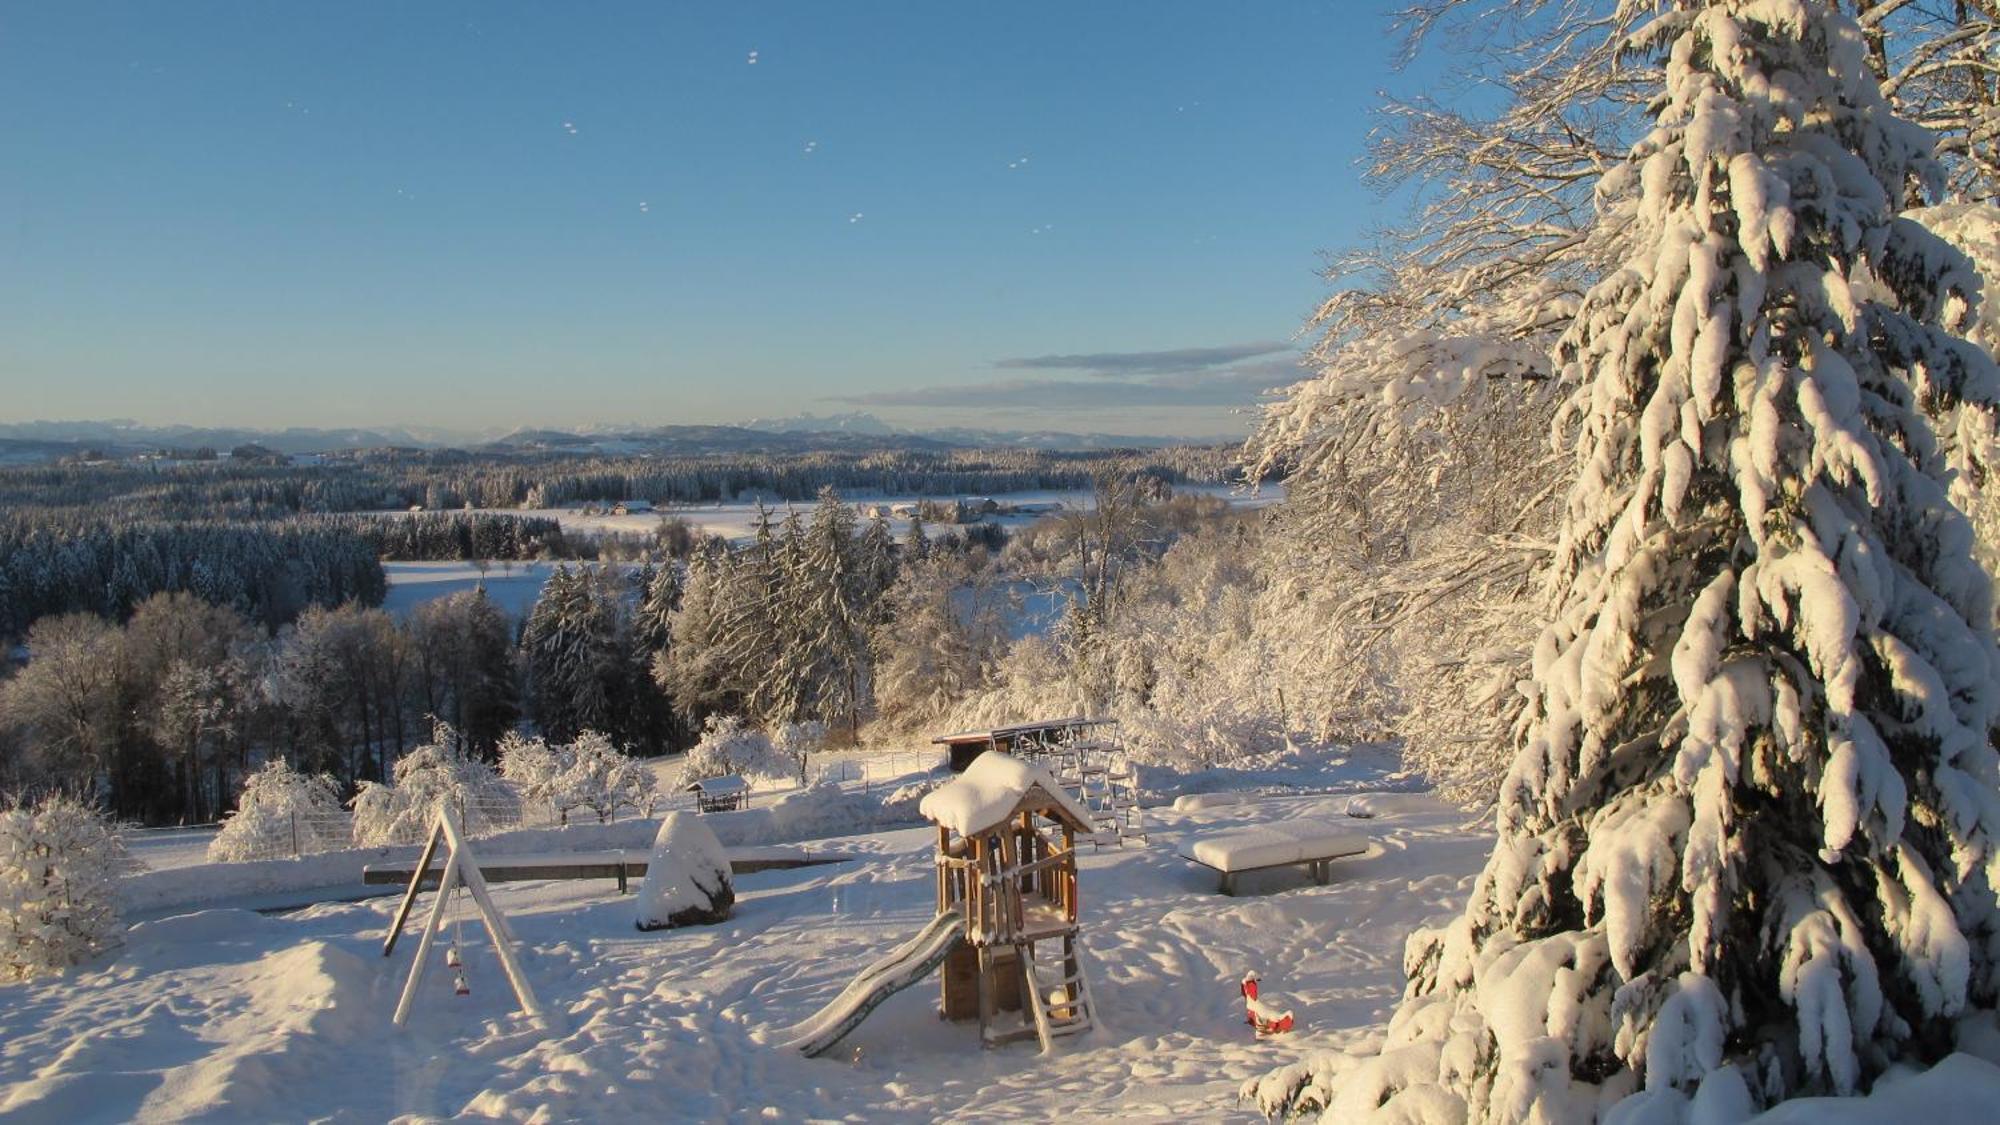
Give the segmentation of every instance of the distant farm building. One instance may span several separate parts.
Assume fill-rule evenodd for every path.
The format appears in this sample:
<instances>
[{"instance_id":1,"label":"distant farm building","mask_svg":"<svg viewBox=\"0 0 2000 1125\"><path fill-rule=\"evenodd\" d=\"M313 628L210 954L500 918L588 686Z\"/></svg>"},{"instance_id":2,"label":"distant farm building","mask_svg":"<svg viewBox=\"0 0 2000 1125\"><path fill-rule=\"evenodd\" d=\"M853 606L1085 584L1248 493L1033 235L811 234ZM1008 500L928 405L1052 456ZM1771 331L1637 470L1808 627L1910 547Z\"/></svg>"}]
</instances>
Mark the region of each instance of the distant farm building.
<instances>
[{"instance_id":1,"label":"distant farm building","mask_svg":"<svg viewBox=\"0 0 2000 1125\"><path fill-rule=\"evenodd\" d=\"M632 499L619 501L611 507L611 514L618 516L652 513L656 508L651 500Z\"/></svg>"}]
</instances>

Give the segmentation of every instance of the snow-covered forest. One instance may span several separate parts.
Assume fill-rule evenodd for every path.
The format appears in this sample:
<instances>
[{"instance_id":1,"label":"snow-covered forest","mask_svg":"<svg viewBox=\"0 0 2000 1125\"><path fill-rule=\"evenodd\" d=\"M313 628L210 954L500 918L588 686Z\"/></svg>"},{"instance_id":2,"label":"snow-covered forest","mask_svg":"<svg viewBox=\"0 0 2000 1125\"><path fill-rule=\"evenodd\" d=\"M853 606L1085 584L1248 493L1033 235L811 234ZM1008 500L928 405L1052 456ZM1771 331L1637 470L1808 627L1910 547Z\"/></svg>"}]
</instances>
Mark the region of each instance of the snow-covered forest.
<instances>
[{"instance_id":1,"label":"snow-covered forest","mask_svg":"<svg viewBox=\"0 0 2000 1125\"><path fill-rule=\"evenodd\" d=\"M0 635L20 642L0 678L0 836L28 855L43 821L107 865L127 862L81 806L156 825L228 819L215 858L249 858L262 838L354 814L333 846L419 843L434 809L543 811L549 824L603 823L661 800L645 759L678 754L680 781L739 775L811 802L816 756L905 752L939 734L1069 714L1109 720L1157 804L1218 771L1299 770L1365 750L1443 800L1489 856L1455 909L1410 933L1387 1030L1229 1075L1256 1113L1350 1122L1741 1122L1798 1098L1868 1096L1963 1052L2000 1062L2000 664L1992 574L1999 563L2000 7L1985 0L1410 0L1398 23L1404 54L1483 89L1472 110L1441 96L1379 105L1366 177L1416 202L1370 244L1336 248L1305 378L1270 397L1246 446L1093 455L896 451L734 459L412 454L311 467L78 465L0 472ZM479 589L383 612L381 559L565 559L518 620ZM639 498L686 502L759 498L749 536L734 540L664 520L654 534L586 543L552 520L505 513ZM1088 488L1091 500L1020 525L931 526L915 505L898 526L855 500L876 495L954 497ZM51 966L96 956L109 924L88 920ZM1237 484L1235 501L1188 485Z\"/></svg>"}]
</instances>

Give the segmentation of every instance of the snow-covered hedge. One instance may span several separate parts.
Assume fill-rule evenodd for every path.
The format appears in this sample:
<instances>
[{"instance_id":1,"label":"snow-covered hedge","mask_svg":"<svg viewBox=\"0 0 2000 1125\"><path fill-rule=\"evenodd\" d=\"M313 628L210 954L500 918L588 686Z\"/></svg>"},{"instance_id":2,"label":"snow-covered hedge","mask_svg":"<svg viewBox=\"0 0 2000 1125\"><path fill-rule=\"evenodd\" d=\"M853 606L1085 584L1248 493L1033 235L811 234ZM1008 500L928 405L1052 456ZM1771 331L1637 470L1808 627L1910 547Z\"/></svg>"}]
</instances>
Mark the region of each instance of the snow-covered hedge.
<instances>
[{"instance_id":1,"label":"snow-covered hedge","mask_svg":"<svg viewBox=\"0 0 2000 1125\"><path fill-rule=\"evenodd\" d=\"M0 808L0 979L19 980L66 969L118 944L122 937L114 880L132 865L122 843L98 810L60 794L33 805L9 804Z\"/></svg>"}]
</instances>

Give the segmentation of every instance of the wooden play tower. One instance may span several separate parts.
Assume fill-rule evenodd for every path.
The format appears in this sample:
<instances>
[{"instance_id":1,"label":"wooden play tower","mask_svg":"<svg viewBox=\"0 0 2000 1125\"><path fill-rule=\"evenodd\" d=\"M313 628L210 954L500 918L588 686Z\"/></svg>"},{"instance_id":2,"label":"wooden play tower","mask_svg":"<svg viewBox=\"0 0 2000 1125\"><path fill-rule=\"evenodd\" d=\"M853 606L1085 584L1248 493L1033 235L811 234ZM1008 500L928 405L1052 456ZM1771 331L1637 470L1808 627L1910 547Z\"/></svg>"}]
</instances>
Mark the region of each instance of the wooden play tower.
<instances>
[{"instance_id":1,"label":"wooden play tower","mask_svg":"<svg viewBox=\"0 0 2000 1125\"><path fill-rule=\"evenodd\" d=\"M1055 1038L1088 1030L1092 1021L1092 1002L1081 958L1076 838L1094 830L1090 814L1041 767L997 751L980 755L963 776L925 798L922 811L937 824L937 908L940 914L955 910L965 919L963 935L944 961L941 1015L949 1020L979 1019L983 1044L990 1046L1035 1037L1046 1052ZM1000 1016L1020 1012L1016 1026Z\"/></svg>"}]
</instances>

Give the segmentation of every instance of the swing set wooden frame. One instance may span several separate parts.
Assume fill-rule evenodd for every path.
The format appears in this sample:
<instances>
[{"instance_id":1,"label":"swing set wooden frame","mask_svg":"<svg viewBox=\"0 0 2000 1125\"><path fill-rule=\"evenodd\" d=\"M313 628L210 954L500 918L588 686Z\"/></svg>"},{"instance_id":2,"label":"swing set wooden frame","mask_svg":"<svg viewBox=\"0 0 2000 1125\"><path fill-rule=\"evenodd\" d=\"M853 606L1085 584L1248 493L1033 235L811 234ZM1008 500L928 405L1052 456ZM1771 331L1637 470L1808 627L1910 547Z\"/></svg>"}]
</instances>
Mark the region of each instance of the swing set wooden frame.
<instances>
[{"instance_id":1,"label":"swing set wooden frame","mask_svg":"<svg viewBox=\"0 0 2000 1125\"><path fill-rule=\"evenodd\" d=\"M477 861L465 839L463 829L448 803L440 811L384 941L383 956L391 957L441 842L449 847L431 909L420 938L416 955L392 1019L394 1026L404 1028L429 966L435 939L447 921L448 904L455 889L462 887L471 894L523 1014L546 1027L552 1027L552 1015L541 1005L521 965L515 947L519 940L503 914L495 907Z\"/></svg>"}]
</instances>

